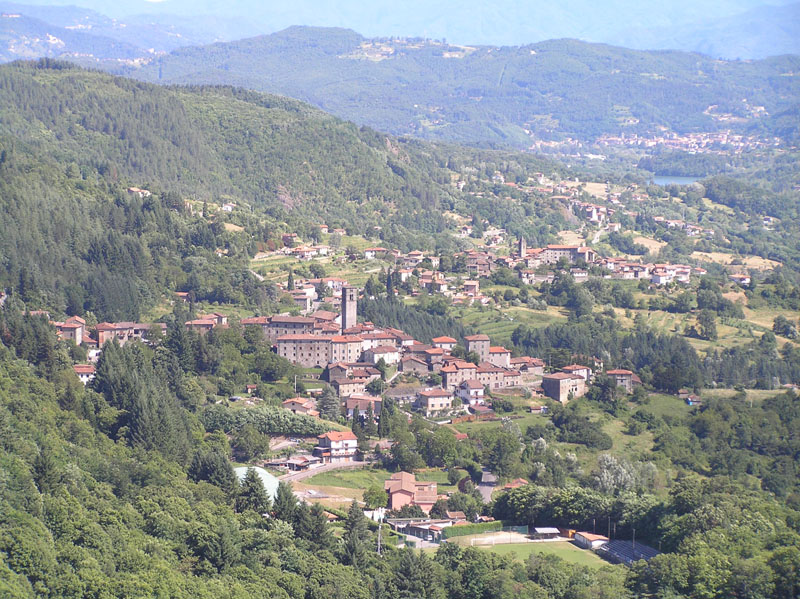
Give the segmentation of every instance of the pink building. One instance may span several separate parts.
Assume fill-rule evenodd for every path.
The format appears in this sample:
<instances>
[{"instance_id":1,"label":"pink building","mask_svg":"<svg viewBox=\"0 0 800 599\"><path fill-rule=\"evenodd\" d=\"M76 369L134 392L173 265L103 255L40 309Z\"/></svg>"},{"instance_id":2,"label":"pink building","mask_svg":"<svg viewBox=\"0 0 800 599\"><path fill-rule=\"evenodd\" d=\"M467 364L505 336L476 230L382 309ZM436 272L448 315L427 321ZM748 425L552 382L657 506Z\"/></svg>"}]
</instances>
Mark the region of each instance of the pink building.
<instances>
[{"instance_id":1,"label":"pink building","mask_svg":"<svg viewBox=\"0 0 800 599\"><path fill-rule=\"evenodd\" d=\"M385 489L389 496L389 509L398 510L407 505L415 505L421 508L426 514L430 512L438 497L436 482L417 482L414 474L406 472L399 472L392 475L385 483Z\"/></svg>"}]
</instances>

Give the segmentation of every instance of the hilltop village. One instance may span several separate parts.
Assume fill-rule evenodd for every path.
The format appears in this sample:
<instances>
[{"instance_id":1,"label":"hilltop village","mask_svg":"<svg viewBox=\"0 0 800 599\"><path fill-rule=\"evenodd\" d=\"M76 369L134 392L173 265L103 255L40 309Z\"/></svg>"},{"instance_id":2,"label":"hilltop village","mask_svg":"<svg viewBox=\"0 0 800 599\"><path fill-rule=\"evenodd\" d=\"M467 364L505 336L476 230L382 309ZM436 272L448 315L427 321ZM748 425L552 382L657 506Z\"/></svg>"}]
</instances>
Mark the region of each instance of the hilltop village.
<instances>
[{"instance_id":1,"label":"hilltop village","mask_svg":"<svg viewBox=\"0 0 800 599\"><path fill-rule=\"evenodd\" d=\"M482 218L447 213L448 233L457 251L387 244L379 227L366 234L322 223L298 232L279 231L244 257L234 241L245 235L248 207L235 203L184 202L185 213L224 231L229 243L212 251L220 267L238 259L269 299L263 312L229 301L208 301L191 281L163 299L149 322L96 322L91 313L53 318L47 310L28 310L23 317L33 328L46 326L69 352L74 374L88 393L119 394L116 370L143 351L150 352L176 393L213 432L205 441L231 448L214 458L243 472L254 466L276 506L288 496L306 506L324 506L330 523L358 513L390 528L386 541L399 546L433 548L450 544L507 545L517 552L547 546L578 562L632 564L661 555L652 545L632 542L633 523L589 503L568 517L549 510L538 520L520 511L529 497L567 477L591 481L602 493L660 488L671 476L651 463L627 458L630 447L653 444L651 402L659 413L695 414L728 390L703 389L695 347L711 355L720 332L729 344L779 339L790 358L798 333L790 312L754 311L758 299L780 291L790 307L795 292L781 286L778 261L713 252L723 237L716 219L680 205L654 212L651 188L553 180L539 173L523 182L512 182L496 171L491 180L497 192L544 198L572 228L558 232L558 243L530 244L524 232L513 233ZM753 390L734 391L739 399L771 389L797 390L793 367L786 365L769 379L751 377ZM616 344L618 326L630 332L616 352L589 350L573 332L588 325ZM749 230L770 231L783 226L779 219L764 215L744 223ZM147 202L155 195L145 188L129 187L127 196ZM480 198L466 178L453 185ZM605 514L607 530L597 531L597 514ZM664 319L672 338L660 336Z\"/></svg>"}]
</instances>

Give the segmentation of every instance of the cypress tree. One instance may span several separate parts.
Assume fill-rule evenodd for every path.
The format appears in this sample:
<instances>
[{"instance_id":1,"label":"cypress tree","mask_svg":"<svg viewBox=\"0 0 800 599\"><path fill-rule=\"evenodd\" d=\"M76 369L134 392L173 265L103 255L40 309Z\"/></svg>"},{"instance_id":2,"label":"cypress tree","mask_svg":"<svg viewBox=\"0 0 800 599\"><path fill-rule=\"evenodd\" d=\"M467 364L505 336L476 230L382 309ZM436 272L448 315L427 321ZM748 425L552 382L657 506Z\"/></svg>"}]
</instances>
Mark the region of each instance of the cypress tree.
<instances>
[{"instance_id":1,"label":"cypress tree","mask_svg":"<svg viewBox=\"0 0 800 599\"><path fill-rule=\"evenodd\" d=\"M371 437L377 436L378 432L375 420L373 408L373 404L369 403L365 421L363 429L366 436Z\"/></svg>"}]
</instances>

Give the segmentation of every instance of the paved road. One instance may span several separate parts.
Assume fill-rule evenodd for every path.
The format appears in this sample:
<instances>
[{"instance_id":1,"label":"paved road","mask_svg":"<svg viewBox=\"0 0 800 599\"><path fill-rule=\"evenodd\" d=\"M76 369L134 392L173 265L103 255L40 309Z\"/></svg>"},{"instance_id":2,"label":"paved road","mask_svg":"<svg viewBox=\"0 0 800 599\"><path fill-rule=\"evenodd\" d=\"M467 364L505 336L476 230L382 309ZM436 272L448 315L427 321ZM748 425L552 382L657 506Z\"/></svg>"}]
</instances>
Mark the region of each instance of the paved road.
<instances>
[{"instance_id":1,"label":"paved road","mask_svg":"<svg viewBox=\"0 0 800 599\"><path fill-rule=\"evenodd\" d=\"M320 473L336 470L347 469L353 469L362 468L371 465L373 461L366 461L362 462L351 462L328 464L315 468L311 468L305 471L291 472L285 474L278 477L281 481L293 482L291 481L300 481Z\"/></svg>"},{"instance_id":2,"label":"paved road","mask_svg":"<svg viewBox=\"0 0 800 599\"><path fill-rule=\"evenodd\" d=\"M484 469L481 483L477 484L477 489L481 495L485 503L489 503L491 500L492 494L496 488L497 477L490 472Z\"/></svg>"}]
</instances>

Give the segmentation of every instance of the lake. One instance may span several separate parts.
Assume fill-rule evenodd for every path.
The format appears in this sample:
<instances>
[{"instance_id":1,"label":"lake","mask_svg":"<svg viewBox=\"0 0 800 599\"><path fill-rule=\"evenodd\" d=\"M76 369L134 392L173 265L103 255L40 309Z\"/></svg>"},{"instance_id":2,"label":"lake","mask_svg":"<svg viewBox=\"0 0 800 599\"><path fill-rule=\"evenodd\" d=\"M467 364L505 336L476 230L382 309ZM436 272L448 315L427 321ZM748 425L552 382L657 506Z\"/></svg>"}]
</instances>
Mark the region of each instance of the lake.
<instances>
[{"instance_id":1,"label":"lake","mask_svg":"<svg viewBox=\"0 0 800 599\"><path fill-rule=\"evenodd\" d=\"M673 176L665 175L663 176L655 176L653 180L654 183L661 186L673 184L682 185L687 185L695 182L701 179L703 177L681 176Z\"/></svg>"}]
</instances>

